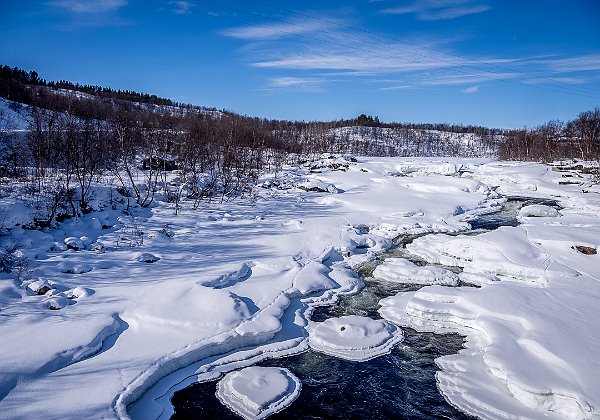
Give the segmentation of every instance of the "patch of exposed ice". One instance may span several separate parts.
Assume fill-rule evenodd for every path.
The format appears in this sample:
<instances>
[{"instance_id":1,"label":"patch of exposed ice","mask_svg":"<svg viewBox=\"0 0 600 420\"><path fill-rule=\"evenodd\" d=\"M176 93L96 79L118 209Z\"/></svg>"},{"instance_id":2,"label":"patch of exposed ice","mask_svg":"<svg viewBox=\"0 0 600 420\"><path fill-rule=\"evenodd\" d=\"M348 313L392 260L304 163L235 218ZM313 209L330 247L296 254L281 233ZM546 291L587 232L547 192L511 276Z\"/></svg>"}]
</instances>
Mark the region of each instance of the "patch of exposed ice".
<instances>
[{"instance_id":1,"label":"patch of exposed ice","mask_svg":"<svg viewBox=\"0 0 600 420\"><path fill-rule=\"evenodd\" d=\"M280 411L289 406L300 394L301 386L300 380L288 370L284 368L268 367L259 367L253 366L226 374L218 384L216 394L219 400L232 411L246 419L261 419Z\"/></svg>"}]
</instances>

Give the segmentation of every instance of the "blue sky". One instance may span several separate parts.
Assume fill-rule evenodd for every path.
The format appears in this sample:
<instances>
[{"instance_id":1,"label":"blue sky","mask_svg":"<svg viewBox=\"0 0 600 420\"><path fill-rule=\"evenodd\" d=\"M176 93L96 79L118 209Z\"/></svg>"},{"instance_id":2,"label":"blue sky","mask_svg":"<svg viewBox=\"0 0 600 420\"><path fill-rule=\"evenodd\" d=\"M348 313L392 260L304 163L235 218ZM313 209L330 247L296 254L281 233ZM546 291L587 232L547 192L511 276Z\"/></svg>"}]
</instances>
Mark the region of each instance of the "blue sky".
<instances>
[{"instance_id":1,"label":"blue sky","mask_svg":"<svg viewBox=\"0 0 600 420\"><path fill-rule=\"evenodd\" d=\"M532 126L553 119L567 120L600 104L600 1L424 0L285 1L265 0L200 1L142 0L3 0L0 5L0 63L38 71L47 80L67 79L75 82L148 92L182 102L223 108L254 116L303 120L325 120L354 117L361 113L377 115L384 121L464 123L500 127Z\"/></svg>"}]
</instances>

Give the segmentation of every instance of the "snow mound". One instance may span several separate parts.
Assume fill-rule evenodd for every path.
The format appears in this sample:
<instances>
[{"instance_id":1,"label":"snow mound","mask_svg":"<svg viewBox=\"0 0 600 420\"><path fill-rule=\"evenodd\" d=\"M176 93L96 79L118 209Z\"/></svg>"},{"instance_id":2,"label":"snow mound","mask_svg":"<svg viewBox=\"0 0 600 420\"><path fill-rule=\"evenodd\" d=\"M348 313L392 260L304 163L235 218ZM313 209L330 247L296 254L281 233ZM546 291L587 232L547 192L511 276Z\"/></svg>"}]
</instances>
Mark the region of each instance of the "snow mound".
<instances>
[{"instance_id":1,"label":"snow mound","mask_svg":"<svg viewBox=\"0 0 600 420\"><path fill-rule=\"evenodd\" d=\"M64 294L60 293L52 296L45 300L44 305L49 309L54 310L58 310L62 309L67 306L68 306L69 302L67 298Z\"/></svg>"},{"instance_id":2,"label":"snow mound","mask_svg":"<svg viewBox=\"0 0 600 420\"><path fill-rule=\"evenodd\" d=\"M298 188L308 192L314 192L333 193L333 194L341 192L334 184L328 183L318 180L312 180L299 185L298 184Z\"/></svg>"},{"instance_id":3,"label":"snow mound","mask_svg":"<svg viewBox=\"0 0 600 420\"><path fill-rule=\"evenodd\" d=\"M240 297L227 291L198 286L190 289L176 288L168 290L158 287L148 290L139 301L139 308L128 314L143 324L151 324L167 328L182 327L202 330L209 329L215 333L219 331L235 328L244 320L250 317L250 310ZM182 312L181 308L190 308ZM220 316L214 316L216 312Z\"/></svg>"},{"instance_id":4,"label":"snow mound","mask_svg":"<svg viewBox=\"0 0 600 420\"><path fill-rule=\"evenodd\" d=\"M480 288L455 288L429 286L415 292L400 293L380 301L380 313L386 320L421 331L440 333L459 333L467 336L464 348L460 353L435 359L441 370L436 376L440 391L451 403L480 418L594 418L596 411L593 402L599 400L593 395L599 383L596 374L589 372L589 361L597 350L597 340L585 333L599 316L589 314L595 319L581 318L581 307L597 303L595 297L581 296L578 292L544 289L544 294L538 293L538 288L502 281L484 285ZM559 337L549 332L557 328L561 331Z\"/></svg>"},{"instance_id":5,"label":"snow mound","mask_svg":"<svg viewBox=\"0 0 600 420\"><path fill-rule=\"evenodd\" d=\"M392 324L384 320L374 320L370 318L353 315L336 318L332 318L312 326L309 331L309 346L317 351L347 360L360 361L366 361L390 352L392 347L403 340L402 331Z\"/></svg>"},{"instance_id":6,"label":"snow mound","mask_svg":"<svg viewBox=\"0 0 600 420\"><path fill-rule=\"evenodd\" d=\"M77 286L73 288L66 291L65 294L69 299L77 299L89 296L95 292L91 289L86 288Z\"/></svg>"},{"instance_id":7,"label":"snow mound","mask_svg":"<svg viewBox=\"0 0 600 420\"><path fill-rule=\"evenodd\" d=\"M504 280L512 280L537 285L546 285L549 277L554 276L580 276L577 272L561 264L549 264L548 256L528 240L527 231L522 227L502 227L494 231L488 232L475 236L430 235L416 239L406 247L410 252L421 257L430 263L463 267L465 272L491 275L496 276Z\"/></svg>"},{"instance_id":8,"label":"snow mound","mask_svg":"<svg viewBox=\"0 0 600 420\"><path fill-rule=\"evenodd\" d=\"M66 262L61 262L58 266L62 273L71 274L80 274L89 272L93 270L93 266L89 264L81 263L76 263L65 261Z\"/></svg>"},{"instance_id":9,"label":"snow mound","mask_svg":"<svg viewBox=\"0 0 600 420\"><path fill-rule=\"evenodd\" d=\"M543 205L528 205L521 208L519 212L519 217L557 217L561 214L554 208L549 206Z\"/></svg>"},{"instance_id":10,"label":"snow mound","mask_svg":"<svg viewBox=\"0 0 600 420\"><path fill-rule=\"evenodd\" d=\"M390 282L401 283L430 285L435 284L450 286L457 286L459 282L459 277L454 273L445 269L437 267L424 267L418 266L410 261L402 258L387 258L383 263L376 267L373 273L373 277Z\"/></svg>"},{"instance_id":11,"label":"snow mound","mask_svg":"<svg viewBox=\"0 0 600 420\"><path fill-rule=\"evenodd\" d=\"M215 279L210 281L201 282L202 286L217 288L223 288L231 286L237 283L248 279L252 274L252 269L250 264L243 263L238 270L222 275Z\"/></svg>"},{"instance_id":12,"label":"snow mound","mask_svg":"<svg viewBox=\"0 0 600 420\"><path fill-rule=\"evenodd\" d=\"M293 287L297 289L302 295L305 295L314 292L323 291L337 288L340 286L328 276L329 268L321 263L315 261L311 261L303 267L299 273L296 276L293 282Z\"/></svg>"},{"instance_id":13,"label":"snow mound","mask_svg":"<svg viewBox=\"0 0 600 420\"><path fill-rule=\"evenodd\" d=\"M220 401L232 411L246 419L261 419L280 411L289 406L299 395L301 388L301 383L298 378L285 368L267 367L259 367L253 366L229 373L218 383L216 395Z\"/></svg>"},{"instance_id":14,"label":"snow mound","mask_svg":"<svg viewBox=\"0 0 600 420\"><path fill-rule=\"evenodd\" d=\"M46 280L40 279L33 281L26 286L30 291L38 295L43 295L52 290L52 287Z\"/></svg>"},{"instance_id":15,"label":"snow mound","mask_svg":"<svg viewBox=\"0 0 600 420\"><path fill-rule=\"evenodd\" d=\"M80 238L74 237L68 237L64 239L64 242L68 249L71 249L76 251L85 249L84 241Z\"/></svg>"},{"instance_id":16,"label":"snow mound","mask_svg":"<svg viewBox=\"0 0 600 420\"><path fill-rule=\"evenodd\" d=\"M137 261L147 263L153 263L158 261L162 258L161 257L154 254L147 252L143 252L145 253L140 253L136 258Z\"/></svg>"}]
</instances>

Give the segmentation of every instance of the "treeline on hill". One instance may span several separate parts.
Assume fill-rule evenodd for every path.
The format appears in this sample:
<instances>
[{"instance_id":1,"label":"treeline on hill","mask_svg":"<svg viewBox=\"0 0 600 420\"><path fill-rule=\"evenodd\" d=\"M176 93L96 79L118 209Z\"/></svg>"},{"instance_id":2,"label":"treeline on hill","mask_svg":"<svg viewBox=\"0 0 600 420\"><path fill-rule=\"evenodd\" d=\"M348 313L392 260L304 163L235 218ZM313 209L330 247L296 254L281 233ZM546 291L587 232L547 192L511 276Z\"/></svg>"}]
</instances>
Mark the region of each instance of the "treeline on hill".
<instances>
[{"instance_id":1,"label":"treeline on hill","mask_svg":"<svg viewBox=\"0 0 600 420\"><path fill-rule=\"evenodd\" d=\"M524 128L506 133L504 142L499 146L499 159L512 160L550 161L568 158L576 158L584 160L600 160L600 108L596 107L592 110L580 113L574 120L566 122L555 120L531 129Z\"/></svg>"},{"instance_id":2,"label":"treeline on hill","mask_svg":"<svg viewBox=\"0 0 600 420\"><path fill-rule=\"evenodd\" d=\"M487 155L496 149L503 132L499 130L443 124L434 125L384 124L376 117L362 115L355 119L329 122L298 122L262 119L197 107L181 106L153 95L119 91L93 86L74 85L68 82L46 82L35 73L0 65L0 96L9 100L14 108L25 107L30 121L26 131L11 130L10 121L0 114L0 177L5 180L17 179L28 183L26 194L39 210L38 226L47 225L59 217L76 216L89 210L95 184L108 176L114 179L118 200L149 206L160 191L173 203L177 212L182 197L192 200L196 208L203 200L217 197L224 200L250 190L262 172L279 170L284 163L296 163L312 159L326 153L389 156L401 155L448 156ZM597 133L581 135L580 122L574 122L572 131L560 129L551 133L571 140L559 143L570 147L546 147L556 153L575 150L580 138L584 158L597 149ZM505 158L537 159L531 130L525 130L525 143L519 131L512 132L500 151ZM176 169L176 176L169 175Z\"/></svg>"}]
</instances>

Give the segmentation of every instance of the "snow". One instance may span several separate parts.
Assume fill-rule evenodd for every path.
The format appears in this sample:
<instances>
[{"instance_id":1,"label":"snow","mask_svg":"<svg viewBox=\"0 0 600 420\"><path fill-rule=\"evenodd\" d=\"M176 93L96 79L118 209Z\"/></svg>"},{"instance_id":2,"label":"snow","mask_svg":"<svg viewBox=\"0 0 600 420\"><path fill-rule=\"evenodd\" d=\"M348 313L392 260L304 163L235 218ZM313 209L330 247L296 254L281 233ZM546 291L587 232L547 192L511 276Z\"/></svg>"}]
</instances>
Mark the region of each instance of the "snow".
<instances>
[{"instance_id":1,"label":"snow","mask_svg":"<svg viewBox=\"0 0 600 420\"><path fill-rule=\"evenodd\" d=\"M325 161L316 174L309 167L285 168L275 177L270 174L250 196L224 203L202 203L198 211L184 201L178 215L160 196L152 208L113 209L108 203L108 181L95 186L94 212L41 230L26 230L36 212L30 205L7 194L0 195L0 208L5 214L0 241L0 251L9 253L13 272L0 274L0 410L3 418L170 418L173 410L169 400L175 391L196 382L214 380L272 357L283 357L313 348L363 360L386 352L401 339L402 326L441 333L458 332L466 336L465 350L438 359L437 387L449 403L468 414L482 418L592 418L600 413L599 315L600 287L600 255L578 253L576 246L600 247L600 192L597 185L559 185L561 175L540 164L464 159L358 158L339 171L329 167L338 160ZM387 258L377 273L385 280L457 283L457 275L435 265L455 267L461 283L480 287L428 285L381 301L383 321L357 317L314 322L309 317L316 306L335 303L342 294L355 293L364 285L354 270L366 261L375 261L399 235L423 235L407 246L405 251L430 264L422 267L397 258ZM487 232L470 232L469 220L500 209L507 196L554 198L561 203L560 217L519 217L521 225ZM314 182L335 186L337 193L320 193L294 188ZM255 407L265 405L259 398L252 400Z\"/></svg>"},{"instance_id":2,"label":"snow","mask_svg":"<svg viewBox=\"0 0 600 420\"><path fill-rule=\"evenodd\" d=\"M519 217L557 217L561 214L554 208L549 206L543 205L529 205L521 208L519 212Z\"/></svg>"},{"instance_id":3,"label":"snow","mask_svg":"<svg viewBox=\"0 0 600 420\"><path fill-rule=\"evenodd\" d=\"M408 260L400 258L387 258L382 264L377 266L373 272L373 277L381 280L398 283L420 284L424 285L431 284L437 284L449 286L457 286L459 282L459 277L454 273L445 269L437 267L421 267Z\"/></svg>"},{"instance_id":4,"label":"snow","mask_svg":"<svg viewBox=\"0 0 600 420\"><path fill-rule=\"evenodd\" d=\"M233 411L246 419L261 419L284 409L296 399L301 389L301 382L288 370L283 368L267 367L248 367L237 371L228 373L217 385L217 396L221 402Z\"/></svg>"},{"instance_id":5,"label":"snow","mask_svg":"<svg viewBox=\"0 0 600 420\"><path fill-rule=\"evenodd\" d=\"M348 360L359 361L365 361L389 353L392 347L404 339L402 331L389 322L381 320L375 320L365 317L350 315L337 318L331 318L319 323L313 323L309 329L309 343L311 348L317 351Z\"/></svg>"}]
</instances>

